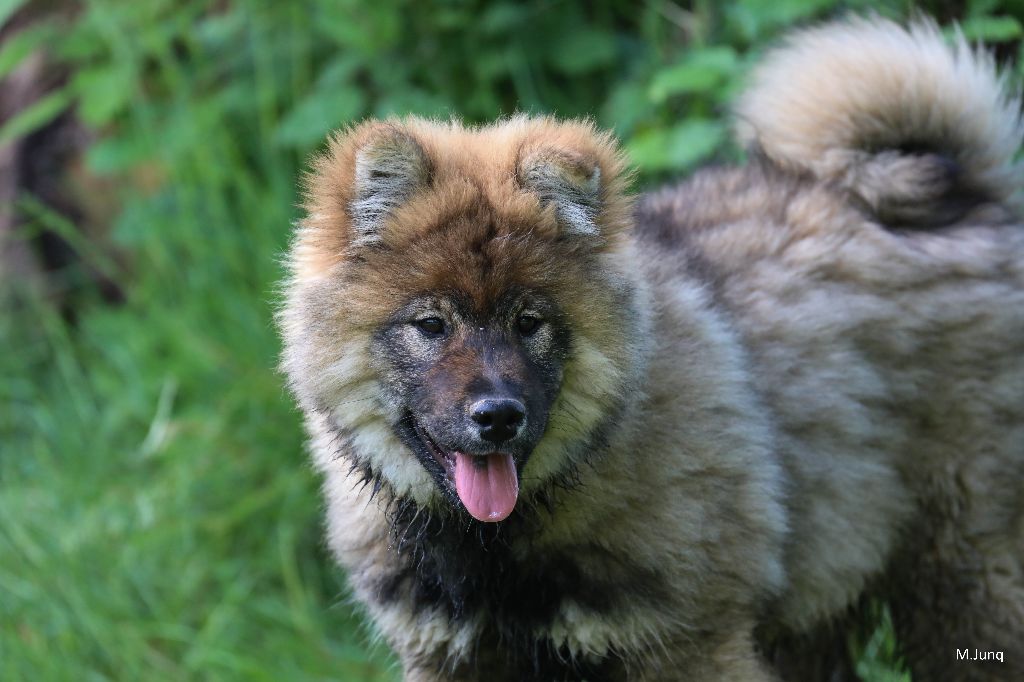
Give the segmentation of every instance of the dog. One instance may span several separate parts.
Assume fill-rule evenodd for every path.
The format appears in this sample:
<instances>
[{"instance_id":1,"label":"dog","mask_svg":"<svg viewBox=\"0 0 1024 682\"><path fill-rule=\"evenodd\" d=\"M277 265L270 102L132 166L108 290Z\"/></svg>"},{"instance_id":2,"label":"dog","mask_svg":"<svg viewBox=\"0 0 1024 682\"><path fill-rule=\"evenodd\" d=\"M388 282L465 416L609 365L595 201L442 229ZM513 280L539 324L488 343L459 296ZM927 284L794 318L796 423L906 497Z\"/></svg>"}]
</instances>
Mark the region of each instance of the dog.
<instances>
[{"instance_id":1,"label":"dog","mask_svg":"<svg viewBox=\"0 0 1024 682\"><path fill-rule=\"evenodd\" d=\"M901 649L915 680L1024 680L1024 231L1019 210L1020 105L988 57L922 21L908 28L877 18L848 20L798 32L764 58L736 108L738 138L750 152L744 166L704 169L680 184L632 198L628 165L611 135L583 122L520 115L481 127L413 118L365 122L335 135L306 178L304 215L294 234L279 321L284 343L282 369L306 420L315 466L323 474L329 546L411 682L757 680L853 677L843 639L872 599L888 602ZM1002 661L957 661L965 648L1001 652Z\"/></svg>"}]
</instances>

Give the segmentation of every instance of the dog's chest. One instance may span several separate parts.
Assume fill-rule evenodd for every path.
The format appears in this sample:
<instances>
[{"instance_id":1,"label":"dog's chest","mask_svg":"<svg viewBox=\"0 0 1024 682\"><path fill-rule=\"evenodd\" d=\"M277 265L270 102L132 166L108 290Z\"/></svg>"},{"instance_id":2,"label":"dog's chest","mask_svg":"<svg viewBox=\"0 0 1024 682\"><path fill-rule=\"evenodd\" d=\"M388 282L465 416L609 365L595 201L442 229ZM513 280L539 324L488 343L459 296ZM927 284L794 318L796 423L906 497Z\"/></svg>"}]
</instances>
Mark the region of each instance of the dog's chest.
<instances>
[{"instance_id":1,"label":"dog's chest","mask_svg":"<svg viewBox=\"0 0 1024 682\"><path fill-rule=\"evenodd\" d=\"M441 525L428 528L413 528L404 536L416 538L395 549L394 571L380 582L376 594L380 602L419 613L443 614L453 632L472 628L474 645L467 665L488 667L492 664L517 671L518 679L575 680L613 679L628 649L649 644L637 640L637 632L645 629L644 618L658 621L671 600L662 573L598 545L578 544L555 548L535 548L524 542L512 542L496 528L473 528L467 531Z\"/></svg>"}]
</instances>

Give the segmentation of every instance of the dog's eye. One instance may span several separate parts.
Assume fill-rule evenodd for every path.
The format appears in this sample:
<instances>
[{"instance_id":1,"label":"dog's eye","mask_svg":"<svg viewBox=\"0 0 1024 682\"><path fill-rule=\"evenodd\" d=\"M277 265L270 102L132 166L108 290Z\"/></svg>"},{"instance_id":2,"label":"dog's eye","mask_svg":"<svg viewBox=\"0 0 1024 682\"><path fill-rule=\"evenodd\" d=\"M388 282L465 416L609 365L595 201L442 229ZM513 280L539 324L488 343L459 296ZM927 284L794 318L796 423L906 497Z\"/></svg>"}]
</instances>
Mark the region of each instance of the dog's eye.
<instances>
[{"instance_id":1,"label":"dog's eye","mask_svg":"<svg viewBox=\"0 0 1024 682\"><path fill-rule=\"evenodd\" d=\"M445 324L439 317L429 317L415 321L415 325L424 333L430 335L435 336L443 334L445 330Z\"/></svg>"},{"instance_id":2,"label":"dog's eye","mask_svg":"<svg viewBox=\"0 0 1024 682\"><path fill-rule=\"evenodd\" d=\"M520 333L527 336L532 334L536 331L540 324L540 320L534 316L528 315L521 315L517 321L517 326Z\"/></svg>"}]
</instances>

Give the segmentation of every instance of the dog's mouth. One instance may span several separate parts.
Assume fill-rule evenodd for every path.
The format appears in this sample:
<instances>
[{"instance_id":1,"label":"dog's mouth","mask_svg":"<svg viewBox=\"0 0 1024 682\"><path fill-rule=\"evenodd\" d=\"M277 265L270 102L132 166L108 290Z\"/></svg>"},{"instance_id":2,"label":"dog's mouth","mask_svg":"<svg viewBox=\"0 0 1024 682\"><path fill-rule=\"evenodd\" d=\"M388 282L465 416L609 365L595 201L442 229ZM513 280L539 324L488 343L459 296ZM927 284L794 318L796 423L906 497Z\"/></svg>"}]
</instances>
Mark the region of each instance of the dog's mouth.
<instances>
[{"instance_id":1,"label":"dog's mouth","mask_svg":"<svg viewBox=\"0 0 1024 682\"><path fill-rule=\"evenodd\" d=\"M447 450L439 445L419 423L414 420L415 433L442 469L447 483L451 486L470 515L481 522L500 522L511 514L518 499L519 481L514 458L511 454L498 452L479 455Z\"/></svg>"}]
</instances>

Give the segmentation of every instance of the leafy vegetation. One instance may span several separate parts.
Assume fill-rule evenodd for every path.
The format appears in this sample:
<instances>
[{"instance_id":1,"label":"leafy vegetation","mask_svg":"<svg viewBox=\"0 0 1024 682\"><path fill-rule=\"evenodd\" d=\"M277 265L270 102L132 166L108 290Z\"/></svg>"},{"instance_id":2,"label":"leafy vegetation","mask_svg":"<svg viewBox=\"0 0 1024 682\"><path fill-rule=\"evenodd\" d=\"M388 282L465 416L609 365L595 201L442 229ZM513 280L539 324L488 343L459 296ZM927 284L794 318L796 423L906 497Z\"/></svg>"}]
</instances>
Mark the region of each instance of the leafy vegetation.
<instances>
[{"instance_id":1,"label":"leafy vegetation","mask_svg":"<svg viewBox=\"0 0 1024 682\"><path fill-rule=\"evenodd\" d=\"M117 207L109 223L88 234L29 192L17 197L22 237L32 245L41 233L55 235L76 255L41 287L29 281L8 283L0 319L0 637L0 678L8 680L200 679L393 680L397 672L383 647L371 649L321 543L317 484L306 463L299 420L274 370L278 345L271 320L280 255L297 214L296 177L329 131L368 116L416 114L484 121L517 111L591 117L618 132L639 169L641 185L679 175L699 164L739 158L728 135L728 105L756 55L787 27L854 9L904 16L912 9L903 2L803 0L709 2L528 2L345 0L269 3L252 0L91 0L71 13L44 13L0 47L0 76L8 75L39 49L68 71L67 81L0 125L0 145L41 130L70 108L96 135L80 162L86 188L69 188L85 204L103 199ZM960 18L967 36L996 44L1004 59L1017 56L1024 2L975 1L929 5L945 23ZM858 649L864 680L899 680L891 635L885 625ZM84 273L98 272L124 290L124 301L113 304ZM0 3L0 18L10 18L23 2Z\"/></svg>"}]
</instances>

